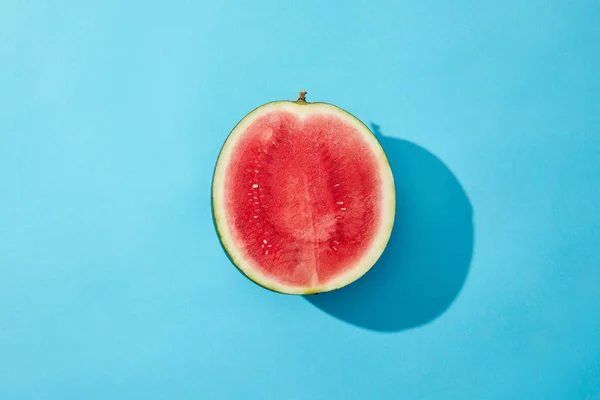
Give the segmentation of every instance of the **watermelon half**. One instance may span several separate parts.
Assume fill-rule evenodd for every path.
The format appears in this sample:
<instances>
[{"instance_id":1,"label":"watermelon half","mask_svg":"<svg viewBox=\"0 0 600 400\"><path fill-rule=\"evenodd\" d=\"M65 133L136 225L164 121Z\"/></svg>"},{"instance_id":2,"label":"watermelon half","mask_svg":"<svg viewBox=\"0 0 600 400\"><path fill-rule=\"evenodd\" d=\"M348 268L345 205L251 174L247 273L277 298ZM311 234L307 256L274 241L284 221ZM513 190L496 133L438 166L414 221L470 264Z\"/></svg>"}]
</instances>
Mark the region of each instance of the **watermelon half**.
<instances>
[{"instance_id":1,"label":"watermelon half","mask_svg":"<svg viewBox=\"0 0 600 400\"><path fill-rule=\"evenodd\" d=\"M379 142L366 125L347 112L331 104L307 102L303 91L297 101L276 101L258 107L243 118L229 135L219 155L214 175L212 193L214 219L221 243L231 260L245 275L258 284L273 291L290 294L312 294L341 288L363 276L381 256L390 238L395 218L395 185L389 162Z\"/></svg>"}]
</instances>

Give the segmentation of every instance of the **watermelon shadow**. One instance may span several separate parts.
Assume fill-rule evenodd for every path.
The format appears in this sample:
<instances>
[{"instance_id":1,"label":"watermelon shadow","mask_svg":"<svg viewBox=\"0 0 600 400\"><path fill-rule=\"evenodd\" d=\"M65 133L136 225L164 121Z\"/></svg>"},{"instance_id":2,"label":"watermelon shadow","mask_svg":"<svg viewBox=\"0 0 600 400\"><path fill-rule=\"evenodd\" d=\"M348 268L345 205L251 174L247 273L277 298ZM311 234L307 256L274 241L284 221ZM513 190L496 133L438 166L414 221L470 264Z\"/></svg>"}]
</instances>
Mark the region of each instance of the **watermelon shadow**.
<instances>
[{"instance_id":1,"label":"watermelon shadow","mask_svg":"<svg viewBox=\"0 0 600 400\"><path fill-rule=\"evenodd\" d=\"M332 292L306 296L307 300L325 312L346 322L371 330L393 332L417 327L431 322L447 310L459 293L467 277L474 247L474 233L471 204L459 181L444 163L422 147L404 140L383 136L377 124L371 124L373 131L380 141L389 159L395 178L397 198L397 206L395 226L388 246L375 266L362 278L346 287Z\"/></svg>"}]
</instances>

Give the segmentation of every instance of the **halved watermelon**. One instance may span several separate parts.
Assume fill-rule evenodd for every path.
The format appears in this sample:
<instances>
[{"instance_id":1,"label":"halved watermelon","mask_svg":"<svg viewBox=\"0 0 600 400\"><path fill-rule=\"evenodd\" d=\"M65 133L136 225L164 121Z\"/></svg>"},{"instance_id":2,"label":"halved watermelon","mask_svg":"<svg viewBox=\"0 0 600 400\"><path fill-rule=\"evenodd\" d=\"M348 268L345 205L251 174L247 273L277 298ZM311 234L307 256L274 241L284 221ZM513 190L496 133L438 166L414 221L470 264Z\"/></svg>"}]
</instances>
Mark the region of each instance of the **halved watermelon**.
<instances>
[{"instance_id":1,"label":"halved watermelon","mask_svg":"<svg viewBox=\"0 0 600 400\"><path fill-rule=\"evenodd\" d=\"M334 290L347 285L364 275L380 257L390 238L395 216L395 191L393 175L386 156L378 140L366 126L351 114L331 104L306 102L303 91L297 101L275 101L259 107L244 117L229 135L219 155L213 179L213 210L216 226L222 245L235 265L254 282L273 291L290 294L310 294Z\"/></svg>"}]
</instances>

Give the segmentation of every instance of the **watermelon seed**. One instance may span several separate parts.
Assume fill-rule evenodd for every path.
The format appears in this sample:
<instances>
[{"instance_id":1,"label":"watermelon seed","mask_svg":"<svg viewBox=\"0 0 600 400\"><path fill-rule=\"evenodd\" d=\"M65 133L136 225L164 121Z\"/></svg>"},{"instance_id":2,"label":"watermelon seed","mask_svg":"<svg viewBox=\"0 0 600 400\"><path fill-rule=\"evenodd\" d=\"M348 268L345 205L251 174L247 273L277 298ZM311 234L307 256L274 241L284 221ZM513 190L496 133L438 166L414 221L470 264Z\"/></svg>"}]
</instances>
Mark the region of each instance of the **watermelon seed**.
<instances>
[{"instance_id":1,"label":"watermelon seed","mask_svg":"<svg viewBox=\"0 0 600 400\"><path fill-rule=\"evenodd\" d=\"M258 184L254 184L253 183L252 188L257 188L258 186Z\"/></svg>"},{"instance_id":2,"label":"watermelon seed","mask_svg":"<svg viewBox=\"0 0 600 400\"><path fill-rule=\"evenodd\" d=\"M346 209L347 208L344 207L340 208L340 210L345 211Z\"/></svg>"},{"instance_id":3,"label":"watermelon seed","mask_svg":"<svg viewBox=\"0 0 600 400\"><path fill-rule=\"evenodd\" d=\"M335 184L334 183L334 187L338 187L339 185L339 183Z\"/></svg>"},{"instance_id":4,"label":"watermelon seed","mask_svg":"<svg viewBox=\"0 0 600 400\"><path fill-rule=\"evenodd\" d=\"M335 203L340 205L343 204L343 201L338 201L340 202L337 202Z\"/></svg>"},{"instance_id":5,"label":"watermelon seed","mask_svg":"<svg viewBox=\"0 0 600 400\"><path fill-rule=\"evenodd\" d=\"M263 239L263 243L266 244L267 244L267 240L265 239Z\"/></svg>"}]
</instances>

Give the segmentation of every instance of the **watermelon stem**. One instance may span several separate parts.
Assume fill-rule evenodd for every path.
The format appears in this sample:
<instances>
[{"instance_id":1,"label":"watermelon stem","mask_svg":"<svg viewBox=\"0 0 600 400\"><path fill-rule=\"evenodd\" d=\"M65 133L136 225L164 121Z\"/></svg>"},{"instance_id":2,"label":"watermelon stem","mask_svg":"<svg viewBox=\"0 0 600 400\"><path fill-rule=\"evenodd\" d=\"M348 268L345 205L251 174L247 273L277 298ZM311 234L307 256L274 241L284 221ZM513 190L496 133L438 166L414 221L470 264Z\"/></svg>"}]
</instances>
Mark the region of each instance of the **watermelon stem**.
<instances>
[{"instance_id":1,"label":"watermelon stem","mask_svg":"<svg viewBox=\"0 0 600 400\"><path fill-rule=\"evenodd\" d=\"M306 98L307 91L304 90L299 93L299 97L297 101L297 103L307 103Z\"/></svg>"}]
</instances>

